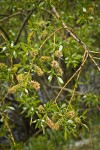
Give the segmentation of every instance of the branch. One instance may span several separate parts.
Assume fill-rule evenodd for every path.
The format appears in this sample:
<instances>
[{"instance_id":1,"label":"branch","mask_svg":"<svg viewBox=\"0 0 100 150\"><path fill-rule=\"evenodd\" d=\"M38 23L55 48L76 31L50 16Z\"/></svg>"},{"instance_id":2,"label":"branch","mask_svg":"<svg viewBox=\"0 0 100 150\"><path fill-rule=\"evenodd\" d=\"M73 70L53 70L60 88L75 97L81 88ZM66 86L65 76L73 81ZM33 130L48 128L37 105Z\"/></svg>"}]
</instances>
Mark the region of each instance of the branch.
<instances>
[{"instance_id":1,"label":"branch","mask_svg":"<svg viewBox=\"0 0 100 150\"><path fill-rule=\"evenodd\" d=\"M47 40L57 32L63 28L64 27L59 27L61 28L58 28L53 32L44 40L39 49L41 49Z\"/></svg>"},{"instance_id":2,"label":"branch","mask_svg":"<svg viewBox=\"0 0 100 150\"><path fill-rule=\"evenodd\" d=\"M62 24L64 28L65 29L66 29L69 34L79 43L88 54L90 58L100 72L100 67L99 66L95 61L91 54L90 54L88 49L87 48L86 44L71 30L73 29L71 29L67 26L63 20L62 19ZM59 20L60 18L60 17L54 6L51 6L54 13Z\"/></svg>"},{"instance_id":3,"label":"branch","mask_svg":"<svg viewBox=\"0 0 100 150\"><path fill-rule=\"evenodd\" d=\"M100 60L100 58L96 57L92 57L95 59L96 59Z\"/></svg>"},{"instance_id":4,"label":"branch","mask_svg":"<svg viewBox=\"0 0 100 150\"><path fill-rule=\"evenodd\" d=\"M16 16L21 14L25 16L25 14L21 12L17 12L17 13L11 15L4 18L0 20L0 23L9 19Z\"/></svg>"},{"instance_id":5,"label":"branch","mask_svg":"<svg viewBox=\"0 0 100 150\"><path fill-rule=\"evenodd\" d=\"M81 40L81 39L78 38L76 34L75 36L75 33L71 30L73 29L71 29L66 25L64 21L62 21L63 28L66 29L69 34L80 44L81 44L81 45L84 49L84 50L88 52L87 47ZM57 18L60 19L60 17L54 6L52 6L52 9Z\"/></svg>"},{"instance_id":6,"label":"branch","mask_svg":"<svg viewBox=\"0 0 100 150\"><path fill-rule=\"evenodd\" d=\"M32 8L32 9L29 13L27 17L25 19L23 23L17 36L14 43L16 45L18 41L22 31L24 28L29 19L33 12L33 10L34 12L36 8Z\"/></svg>"},{"instance_id":7,"label":"branch","mask_svg":"<svg viewBox=\"0 0 100 150\"><path fill-rule=\"evenodd\" d=\"M62 20L62 26L63 26L65 30L67 30L68 33L82 46L85 51L84 56L83 55L84 60L83 60L81 65L78 69L70 78L65 84L59 92L57 96L54 101L55 104L57 100L60 95L65 87L67 86L70 81L74 78L76 74L80 72L86 61L88 57L89 56L92 61L100 72L100 67L98 65L95 61L91 54L90 54L88 49L87 48L86 44L71 30L60 17L54 6L51 6L54 13L56 17L57 18Z\"/></svg>"},{"instance_id":8,"label":"branch","mask_svg":"<svg viewBox=\"0 0 100 150\"><path fill-rule=\"evenodd\" d=\"M7 120L7 118L9 118L7 114L4 116L3 115L4 121L4 123L10 135L10 137L14 145L16 144L15 141L14 137L11 130L9 126L9 124ZM0 112L1 117L2 115L2 113Z\"/></svg>"},{"instance_id":9,"label":"branch","mask_svg":"<svg viewBox=\"0 0 100 150\"><path fill-rule=\"evenodd\" d=\"M10 39L8 35L4 29L2 29L4 28L0 26L0 28L2 35L4 39L10 41Z\"/></svg>"},{"instance_id":10,"label":"branch","mask_svg":"<svg viewBox=\"0 0 100 150\"><path fill-rule=\"evenodd\" d=\"M92 61L95 65L100 72L100 68L90 53L89 56Z\"/></svg>"},{"instance_id":11,"label":"branch","mask_svg":"<svg viewBox=\"0 0 100 150\"><path fill-rule=\"evenodd\" d=\"M94 51L88 51L91 53L96 54L100 54L100 52Z\"/></svg>"},{"instance_id":12,"label":"branch","mask_svg":"<svg viewBox=\"0 0 100 150\"><path fill-rule=\"evenodd\" d=\"M63 90L68 92L71 93L73 92L73 90L68 88L58 87L60 86L48 86L51 88L56 89L60 89L61 90L63 88ZM75 94L78 95L83 95L87 93L81 93L77 91L75 91Z\"/></svg>"}]
</instances>

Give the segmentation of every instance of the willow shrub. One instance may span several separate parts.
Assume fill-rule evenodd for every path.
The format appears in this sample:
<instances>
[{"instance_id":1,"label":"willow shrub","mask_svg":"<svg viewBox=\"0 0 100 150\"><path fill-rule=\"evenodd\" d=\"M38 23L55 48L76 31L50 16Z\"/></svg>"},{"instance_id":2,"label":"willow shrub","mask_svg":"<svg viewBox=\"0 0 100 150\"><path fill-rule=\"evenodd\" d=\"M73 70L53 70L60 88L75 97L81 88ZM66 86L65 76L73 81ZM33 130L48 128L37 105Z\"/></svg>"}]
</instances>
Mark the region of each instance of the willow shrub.
<instances>
[{"instance_id":1,"label":"willow shrub","mask_svg":"<svg viewBox=\"0 0 100 150\"><path fill-rule=\"evenodd\" d=\"M33 1L29 0L25 1L23 0L19 1L1 0L0 5L2 11L0 18L1 40L0 63L0 81L1 85L0 90L0 108L1 124L0 131L1 136L8 136L11 141L11 145L16 145L16 141L13 135L12 128L12 121L9 117L9 110L16 112L16 108L13 106L13 102L17 102L20 111L19 113L24 115L30 119L30 126L35 123L36 128L42 128L44 134L47 127L51 128L53 130L62 131L66 140L71 135L78 136L80 126L84 128L88 128L85 122L87 109L98 108L99 103L98 94L95 94L90 91L81 92L79 87L82 83L80 79L85 76L88 70L93 68L96 75L98 70L100 71L98 64L99 44L98 36L99 34L99 30L97 26L99 21L98 17L99 13L99 1L88 1L90 0L82 1L65 1L61 0L57 1L51 1L47 0L43 1ZM10 97L14 97L12 101L9 100Z\"/></svg>"}]
</instances>

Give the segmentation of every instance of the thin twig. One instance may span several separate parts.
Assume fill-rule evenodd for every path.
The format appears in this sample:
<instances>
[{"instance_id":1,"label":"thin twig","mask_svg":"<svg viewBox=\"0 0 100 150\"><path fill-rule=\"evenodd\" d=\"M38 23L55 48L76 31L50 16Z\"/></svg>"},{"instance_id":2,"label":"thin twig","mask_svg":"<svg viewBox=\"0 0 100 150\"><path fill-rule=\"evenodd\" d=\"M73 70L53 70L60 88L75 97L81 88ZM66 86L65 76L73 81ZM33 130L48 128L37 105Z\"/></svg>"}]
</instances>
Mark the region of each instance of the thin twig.
<instances>
[{"instance_id":1,"label":"thin twig","mask_svg":"<svg viewBox=\"0 0 100 150\"><path fill-rule=\"evenodd\" d=\"M100 52L94 51L89 51L90 53L99 54L100 54Z\"/></svg>"},{"instance_id":2,"label":"thin twig","mask_svg":"<svg viewBox=\"0 0 100 150\"><path fill-rule=\"evenodd\" d=\"M96 57L92 57L95 59L100 60L100 58Z\"/></svg>"},{"instance_id":3,"label":"thin twig","mask_svg":"<svg viewBox=\"0 0 100 150\"><path fill-rule=\"evenodd\" d=\"M17 13L10 15L0 20L0 23L5 21L9 19L18 15L20 15L20 14L25 16L25 14L21 12L17 12Z\"/></svg>"},{"instance_id":4,"label":"thin twig","mask_svg":"<svg viewBox=\"0 0 100 150\"><path fill-rule=\"evenodd\" d=\"M38 134L42 132L42 129L40 129L32 136L34 137L38 135Z\"/></svg>"},{"instance_id":5,"label":"thin twig","mask_svg":"<svg viewBox=\"0 0 100 150\"><path fill-rule=\"evenodd\" d=\"M96 62L92 56L92 55L89 54L89 56L92 61L95 65L100 72L100 67L99 66Z\"/></svg>"},{"instance_id":6,"label":"thin twig","mask_svg":"<svg viewBox=\"0 0 100 150\"><path fill-rule=\"evenodd\" d=\"M16 45L22 32L22 31L24 28L30 17L35 10L37 8L32 8L32 9L29 13L27 17L25 19L21 27L17 36L15 40L14 45Z\"/></svg>"},{"instance_id":7,"label":"thin twig","mask_svg":"<svg viewBox=\"0 0 100 150\"><path fill-rule=\"evenodd\" d=\"M63 28L64 27L61 27L57 29L46 38L41 45L40 48L41 49L47 40L57 32Z\"/></svg>"},{"instance_id":8,"label":"thin twig","mask_svg":"<svg viewBox=\"0 0 100 150\"><path fill-rule=\"evenodd\" d=\"M57 86L48 86L51 88L58 89L62 89L63 88L64 91L69 91L67 92L71 93L74 91L72 89L66 88L61 87ZM75 91L75 94L79 95L83 95L87 93L81 93L77 91Z\"/></svg>"},{"instance_id":9,"label":"thin twig","mask_svg":"<svg viewBox=\"0 0 100 150\"><path fill-rule=\"evenodd\" d=\"M71 97L69 101L69 105L71 105L71 103L75 94L75 91L77 87L77 83L79 79L82 69L80 69L80 71L78 73L75 85L74 86L73 92ZM86 50L84 53L82 62L84 62L86 55Z\"/></svg>"},{"instance_id":10,"label":"thin twig","mask_svg":"<svg viewBox=\"0 0 100 150\"><path fill-rule=\"evenodd\" d=\"M5 125L8 130L9 134L10 132L11 139L14 145L16 144L14 137L8 123L7 119L7 115L4 116L4 121ZM0 114L2 117L1 111Z\"/></svg>"},{"instance_id":11,"label":"thin twig","mask_svg":"<svg viewBox=\"0 0 100 150\"><path fill-rule=\"evenodd\" d=\"M1 33L4 39L10 41L10 39L7 33L1 25L0 27Z\"/></svg>"},{"instance_id":12,"label":"thin twig","mask_svg":"<svg viewBox=\"0 0 100 150\"><path fill-rule=\"evenodd\" d=\"M14 145L16 144L11 130L9 126L7 120L6 122L6 118L5 121L4 119L5 125L9 132L11 137L11 139Z\"/></svg>"},{"instance_id":13,"label":"thin twig","mask_svg":"<svg viewBox=\"0 0 100 150\"><path fill-rule=\"evenodd\" d=\"M84 60L80 66L77 70L70 78L65 84L59 92L54 101L55 104L58 98L62 92L63 90L68 84L76 75L82 68L84 65L88 57L88 52Z\"/></svg>"}]
</instances>

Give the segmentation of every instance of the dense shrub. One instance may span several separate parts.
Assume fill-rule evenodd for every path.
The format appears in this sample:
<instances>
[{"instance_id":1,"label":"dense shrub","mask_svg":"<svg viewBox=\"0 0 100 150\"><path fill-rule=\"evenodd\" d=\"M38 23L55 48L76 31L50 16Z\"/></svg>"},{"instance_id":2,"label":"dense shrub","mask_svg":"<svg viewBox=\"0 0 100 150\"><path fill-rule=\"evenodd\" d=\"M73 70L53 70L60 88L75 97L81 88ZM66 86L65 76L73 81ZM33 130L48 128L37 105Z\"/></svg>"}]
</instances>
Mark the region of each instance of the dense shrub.
<instances>
[{"instance_id":1,"label":"dense shrub","mask_svg":"<svg viewBox=\"0 0 100 150\"><path fill-rule=\"evenodd\" d=\"M99 22L98 15L99 17L99 1L91 1L87 0L81 1L65 1L61 0L57 1L53 0L38 1L34 0L21 1L19 0L0 0L0 8L2 11L0 14L0 28L1 32L0 39L1 48L0 55L0 114L1 120L0 118L1 126L0 124L1 143L3 138L7 141L0 146L5 148L19 149L17 143L27 139L32 135L39 131L40 127L45 135L45 129L49 127L51 129L55 131L62 131L65 139L71 138L71 135L78 137L79 136L80 128L86 128L88 131L88 118L86 121L87 112L94 109L99 111L99 89L98 91L99 73L100 70L99 65L99 33L100 31L98 26ZM16 135L16 129L20 126L27 132L21 139L20 135L21 128L18 133L19 139ZM46 138L41 138L44 142Z\"/></svg>"}]
</instances>

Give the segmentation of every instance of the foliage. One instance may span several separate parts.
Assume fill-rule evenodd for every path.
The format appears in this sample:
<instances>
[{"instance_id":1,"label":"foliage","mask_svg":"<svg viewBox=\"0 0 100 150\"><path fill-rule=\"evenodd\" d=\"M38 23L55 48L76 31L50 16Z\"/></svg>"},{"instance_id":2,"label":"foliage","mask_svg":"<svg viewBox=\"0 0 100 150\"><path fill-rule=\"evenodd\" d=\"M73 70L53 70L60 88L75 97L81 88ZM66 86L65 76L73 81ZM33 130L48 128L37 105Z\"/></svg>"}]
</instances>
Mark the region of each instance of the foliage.
<instances>
[{"instance_id":1,"label":"foliage","mask_svg":"<svg viewBox=\"0 0 100 150\"><path fill-rule=\"evenodd\" d=\"M73 137L71 137L71 139L66 141L63 136L62 132L60 131L56 132L54 131L47 130L45 135L41 136L42 135L39 135L36 137L29 138L31 139L24 145L23 150L39 150L37 149L42 150L47 149L47 150L51 149L49 150L57 150L55 149L62 150L73 150L71 149L76 150L83 149L81 150L90 149L94 149L98 150L100 149L99 138L100 138L99 131L100 126L95 124L96 125L91 126L91 132L88 134L84 134L86 135L82 136L82 139L78 141L78 140L73 139ZM96 122L97 119L94 118ZM98 120L99 122L99 117Z\"/></svg>"},{"instance_id":2,"label":"foliage","mask_svg":"<svg viewBox=\"0 0 100 150\"><path fill-rule=\"evenodd\" d=\"M98 92L96 93L90 90L80 91L80 87L82 83L82 78L86 77L86 73L90 73L90 78L92 73L87 70L95 68L95 75L98 77L100 69L98 64L99 60L99 30L97 26L99 22L98 15L99 17L99 0L91 1L87 0L81 1L69 1L58 0L60 1L48 0L43 1L29 0L26 1L22 0L0 0L0 6L2 11L0 14L0 31L1 29L0 42L0 82L1 85L0 90L0 123L1 121L0 131L1 137L5 137L9 141L8 148L17 149L21 146L16 144L17 141L13 133L13 131L16 126L14 119L10 113L19 114L24 118L29 118L30 122L30 128L35 125L34 134L38 129L36 128L42 128L44 134L48 127L57 132L62 131L65 139L69 139L71 135L77 137L81 128L85 127L88 131L88 122L85 121L87 112L91 109L95 109L99 110L99 99ZM45 142L45 138L39 140Z\"/></svg>"}]
</instances>

